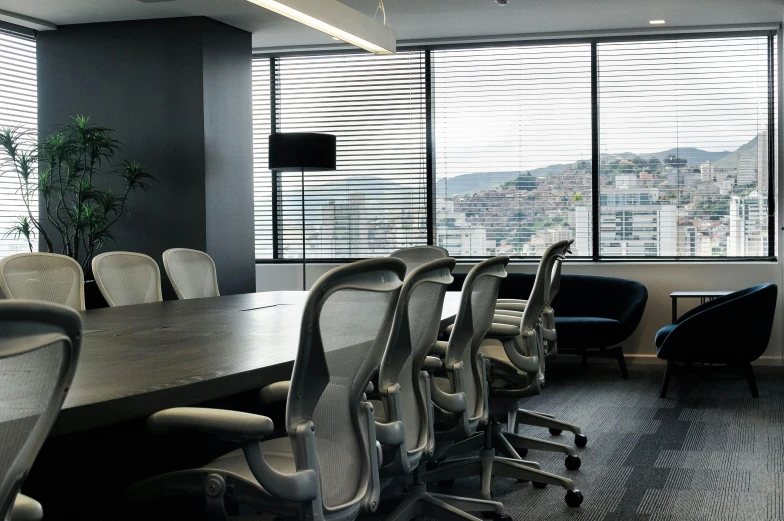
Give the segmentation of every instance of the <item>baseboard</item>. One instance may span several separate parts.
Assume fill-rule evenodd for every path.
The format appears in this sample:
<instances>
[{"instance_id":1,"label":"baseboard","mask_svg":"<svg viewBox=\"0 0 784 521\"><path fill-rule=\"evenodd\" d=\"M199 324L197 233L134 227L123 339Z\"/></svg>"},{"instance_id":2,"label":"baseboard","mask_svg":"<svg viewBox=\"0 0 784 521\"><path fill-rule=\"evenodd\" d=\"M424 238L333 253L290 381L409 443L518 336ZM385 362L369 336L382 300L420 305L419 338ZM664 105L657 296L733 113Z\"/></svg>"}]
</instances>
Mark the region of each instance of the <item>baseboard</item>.
<instances>
[{"instance_id":1,"label":"baseboard","mask_svg":"<svg viewBox=\"0 0 784 521\"><path fill-rule=\"evenodd\" d=\"M664 361L660 359L655 355L651 354L624 354L628 362L642 364L664 364ZM767 366L784 366L784 361L781 357L771 356L762 356L752 364L754 365Z\"/></svg>"}]
</instances>

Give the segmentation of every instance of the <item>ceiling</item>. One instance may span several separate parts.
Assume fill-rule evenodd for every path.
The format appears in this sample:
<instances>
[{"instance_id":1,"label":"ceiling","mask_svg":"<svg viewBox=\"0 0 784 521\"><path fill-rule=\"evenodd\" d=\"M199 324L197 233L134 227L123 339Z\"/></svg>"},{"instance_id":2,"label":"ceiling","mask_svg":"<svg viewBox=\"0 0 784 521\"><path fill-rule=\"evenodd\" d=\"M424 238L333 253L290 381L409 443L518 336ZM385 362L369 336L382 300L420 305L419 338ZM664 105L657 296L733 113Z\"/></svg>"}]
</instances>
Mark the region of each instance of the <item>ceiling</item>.
<instances>
[{"instance_id":1,"label":"ceiling","mask_svg":"<svg viewBox=\"0 0 784 521\"><path fill-rule=\"evenodd\" d=\"M735 24L780 23L784 17L784 0L508 0L508 6L498 7L493 0L384 0L389 24L397 31L398 41L408 40L557 32L568 32L646 28L650 19L665 19L668 27ZM0 9L59 25L140 19L193 16L206 16L254 33L253 40L254 48L284 47L335 43L330 37L243 0L178 0L163 2L145 3L134 0L0 0ZM377 0L340 0L371 17L375 12Z\"/></svg>"}]
</instances>

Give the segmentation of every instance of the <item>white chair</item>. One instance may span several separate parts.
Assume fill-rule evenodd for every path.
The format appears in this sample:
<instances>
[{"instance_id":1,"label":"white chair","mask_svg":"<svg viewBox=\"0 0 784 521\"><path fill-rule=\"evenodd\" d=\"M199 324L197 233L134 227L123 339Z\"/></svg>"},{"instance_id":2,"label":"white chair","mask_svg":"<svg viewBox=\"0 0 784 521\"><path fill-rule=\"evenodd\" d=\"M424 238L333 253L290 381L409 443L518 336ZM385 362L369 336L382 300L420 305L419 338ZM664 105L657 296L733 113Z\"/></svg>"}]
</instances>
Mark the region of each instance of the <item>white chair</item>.
<instances>
[{"instance_id":1,"label":"white chair","mask_svg":"<svg viewBox=\"0 0 784 521\"><path fill-rule=\"evenodd\" d=\"M220 296L215 265L211 257L207 254L197 250L182 248L167 249L163 254L163 261L165 270L178 298L182 300L189 299Z\"/></svg>"},{"instance_id":2,"label":"white chair","mask_svg":"<svg viewBox=\"0 0 784 521\"><path fill-rule=\"evenodd\" d=\"M71 258L63 255L33 252L16 254L0 259L0 288L7 299L20 299L41 301L64 305L79 311L85 310L84 283L84 274L78 262Z\"/></svg>"},{"instance_id":3,"label":"white chair","mask_svg":"<svg viewBox=\"0 0 784 521\"><path fill-rule=\"evenodd\" d=\"M146 255L130 252L108 252L95 257L92 262L92 268L97 285L108 304L112 307L150 303L162 301L160 270L155 260Z\"/></svg>"},{"instance_id":4,"label":"white chair","mask_svg":"<svg viewBox=\"0 0 784 521\"><path fill-rule=\"evenodd\" d=\"M30 301L6 301L0 303L0 411L0 519L8 521L39 521L43 516L43 509L38 502L20 493L24 480L50 431L58 415L73 377L78 359L83 327L78 313L66 306Z\"/></svg>"}]
</instances>

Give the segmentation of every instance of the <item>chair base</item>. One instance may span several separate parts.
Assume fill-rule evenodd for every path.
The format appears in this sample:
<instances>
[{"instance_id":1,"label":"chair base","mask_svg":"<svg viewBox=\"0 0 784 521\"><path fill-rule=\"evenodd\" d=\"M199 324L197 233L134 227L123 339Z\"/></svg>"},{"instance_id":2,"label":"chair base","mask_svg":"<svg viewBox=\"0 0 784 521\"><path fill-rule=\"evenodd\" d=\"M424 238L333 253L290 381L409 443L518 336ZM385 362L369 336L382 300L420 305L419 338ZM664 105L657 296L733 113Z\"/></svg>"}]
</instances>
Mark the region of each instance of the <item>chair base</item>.
<instances>
[{"instance_id":1,"label":"chair base","mask_svg":"<svg viewBox=\"0 0 784 521\"><path fill-rule=\"evenodd\" d=\"M386 517L384 521L411 521L421 516L442 521L480 521L468 512L478 512L500 518L504 517L504 506L499 502L430 493L426 491L426 485L422 483L416 483L408 486L408 492L400 495L382 499L381 504L377 513L385 513L394 505L394 510Z\"/></svg>"},{"instance_id":2,"label":"chair base","mask_svg":"<svg viewBox=\"0 0 784 521\"><path fill-rule=\"evenodd\" d=\"M530 481L538 488L549 484L562 487L568 491L566 500L569 506L577 506L582 500L582 495L575 487L574 482L568 478L542 471L538 463L522 460L508 439L500 432L500 424L493 422L484 432L456 444L457 448L454 452L476 450L478 442L485 446L479 450L479 456L443 462L439 467L425 472L422 478L425 483L448 481L466 477L481 476L481 498L489 501L492 497L492 483L495 476L511 478L521 481ZM493 445L501 445L503 452L513 457L498 456ZM446 457L451 451L445 451L440 457ZM575 457L570 454L567 459ZM579 495L579 502L575 500Z\"/></svg>"},{"instance_id":3,"label":"chair base","mask_svg":"<svg viewBox=\"0 0 784 521\"><path fill-rule=\"evenodd\" d=\"M583 365L587 365L588 357L611 359L617 360L620 368L623 379L629 379L628 371L625 360L624 354L621 346L609 348L605 347L597 348L560 348L559 354L582 356Z\"/></svg>"},{"instance_id":4,"label":"chair base","mask_svg":"<svg viewBox=\"0 0 784 521\"><path fill-rule=\"evenodd\" d=\"M753 398L759 398L758 390L752 366L749 363L741 366L736 366L722 365L728 370L736 370L740 369L743 373ZM665 399L672 375L676 372L676 362L668 359L660 390L660 397ZM691 362L685 362L687 373L691 368ZM719 369L711 365L708 370Z\"/></svg>"},{"instance_id":5,"label":"chair base","mask_svg":"<svg viewBox=\"0 0 784 521\"><path fill-rule=\"evenodd\" d=\"M575 436L575 444L579 447L585 447L587 443L587 437L581 434L581 430L579 426L558 420L554 416L547 414L529 410L519 409L515 411L510 410L509 415L509 425L514 425L514 431L518 430L516 426L521 424L534 426L548 428L553 435L559 435L564 431L572 432Z\"/></svg>"}]
</instances>

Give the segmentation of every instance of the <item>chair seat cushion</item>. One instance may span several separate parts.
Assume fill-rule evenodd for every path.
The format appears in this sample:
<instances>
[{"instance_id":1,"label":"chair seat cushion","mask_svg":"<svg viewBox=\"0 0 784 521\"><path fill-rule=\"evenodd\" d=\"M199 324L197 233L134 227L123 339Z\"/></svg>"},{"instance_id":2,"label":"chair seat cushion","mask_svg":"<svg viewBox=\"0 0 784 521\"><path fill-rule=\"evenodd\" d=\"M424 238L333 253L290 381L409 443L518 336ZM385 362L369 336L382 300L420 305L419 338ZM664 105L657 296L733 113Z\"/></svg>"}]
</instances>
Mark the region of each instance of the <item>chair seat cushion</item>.
<instances>
[{"instance_id":1,"label":"chair seat cushion","mask_svg":"<svg viewBox=\"0 0 784 521\"><path fill-rule=\"evenodd\" d=\"M598 317L584 317L558 316L556 310L555 323L558 339L559 348L569 349L588 348L609 347L623 340L623 332L621 324L618 320Z\"/></svg>"},{"instance_id":2,"label":"chair seat cushion","mask_svg":"<svg viewBox=\"0 0 784 521\"><path fill-rule=\"evenodd\" d=\"M287 437L283 437L260 442L265 461L276 470L283 473L292 473L296 471L296 466L292 450L291 440ZM238 449L217 458L202 468L206 470L227 472L235 475L251 483L258 484L249 467L242 449Z\"/></svg>"},{"instance_id":3,"label":"chair seat cushion","mask_svg":"<svg viewBox=\"0 0 784 521\"><path fill-rule=\"evenodd\" d=\"M676 326L676 324L670 324L663 327L656 333L655 338L655 345L657 349L661 347L665 339Z\"/></svg>"}]
</instances>

